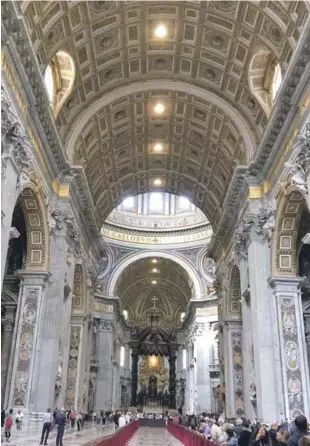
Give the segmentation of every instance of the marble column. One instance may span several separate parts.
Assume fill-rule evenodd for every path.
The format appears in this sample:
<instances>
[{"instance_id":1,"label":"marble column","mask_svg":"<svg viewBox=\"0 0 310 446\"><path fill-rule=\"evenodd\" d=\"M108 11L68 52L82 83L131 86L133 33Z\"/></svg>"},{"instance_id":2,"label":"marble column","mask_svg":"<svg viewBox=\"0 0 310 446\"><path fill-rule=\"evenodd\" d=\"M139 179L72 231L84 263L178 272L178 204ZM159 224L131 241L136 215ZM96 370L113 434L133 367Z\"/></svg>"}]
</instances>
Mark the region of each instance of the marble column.
<instances>
[{"instance_id":1,"label":"marble column","mask_svg":"<svg viewBox=\"0 0 310 446\"><path fill-rule=\"evenodd\" d=\"M302 279L291 277L274 277L270 279L273 290L274 297L276 301L278 321L284 390L285 410L285 417L289 419L293 419L298 415L303 413L308 419L310 415L310 385L309 370L307 360L307 350L305 336L303 317L300 284Z\"/></svg>"},{"instance_id":2,"label":"marble column","mask_svg":"<svg viewBox=\"0 0 310 446\"><path fill-rule=\"evenodd\" d=\"M131 356L132 359L131 364L131 406L136 406L137 404L137 397L138 377L138 365L139 357L137 349L138 348L132 347Z\"/></svg>"},{"instance_id":3,"label":"marble column","mask_svg":"<svg viewBox=\"0 0 310 446\"><path fill-rule=\"evenodd\" d=\"M35 363L39 355L38 344L38 335L42 324L41 315L42 303L44 299L45 289L46 283L49 277L49 273L45 271L39 271L23 270L18 272L21 280L20 287L20 307L15 349L9 400L9 407L22 408L25 412L29 411L35 396L35 381L33 371Z\"/></svg>"},{"instance_id":4,"label":"marble column","mask_svg":"<svg viewBox=\"0 0 310 446\"><path fill-rule=\"evenodd\" d=\"M66 212L58 210L52 213L55 223L52 233L50 249L50 269L52 276L46 291L46 294L42 308L40 328L38 342L38 354L35 362L33 378L34 386L34 396L30 406L31 412L44 412L49 407L53 407L54 401L57 372L57 368L59 364L59 356L60 339L62 327L62 319L67 269L67 256L69 243L68 226L70 218ZM58 384L62 387L61 378ZM66 371L62 371L61 374L66 373Z\"/></svg>"},{"instance_id":5,"label":"marble column","mask_svg":"<svg viewBox=\"0 0 310 446\"><path fill-rule=\"evenodd\" d=\"M210 356L212 344L213 337L210 332L210 324L201 322L196 324L197 328L196 336L195 341L197 352L197 361L196 365L197 371L197 384L196 382L198 405L198 412L206 411L211 413L211 391L210 368Z\"/></svg>"},{"instance_id":6,"label":"marble column","mask_svg":"<svg viewBox=\"0 0 310 446\"><path fill-rule=\"evenodd\" d=\"M95 403L96 408L106 410L111 409L112 403L112 387L111 387L113 376L112 353L113 355L113 339L114 319L106 317L106 319L100 319L98 337L98 345L97 349L98 353L99 367L97 378L96 396Z\"/></svg>"},{"instance_id":7,"label":"marble column","mask_svg":"<svg viewBox=\"0 0 310 446\"><path fill-rule=\"evenodd\" d=\"M12 347L13 333L15 322L16 305L5 305L5 318L2 323L3 331L1 343L2 343L1 356L1 397L2 407L5 407L4 402L5 392L7 384L7 379L8 369L11 351Z\"/></svg>"},{"instance_id":8,"label":"marble column","mask_svg":"<svg viewBox=\"0 0 310 446\"><path fill-rule=\"evenodd\" d=\"M284 418L283 407L281 402L282 386L282 378L278 375L279 357L277 338L277 329L276 308L268 281L270 274L270 252L268 241L264 235L262 229L262 220L260 215L251 215L247 223L247 227L249 238L248 250L249 270L249 274L251 294L251 318L253 338L254 361L255 375L255 382L257 397L257 416L263 421L269 422L272 420L278 420Z\"/></svg>"},{"instance_id":9,"label":"marble column","mask_svg":"<svg viewBox=\"0 0 310 446\"><path fill-rule=\"evenodd\" d=\"M171 350L169 356L169 384L170 404L170 408L176 408L176 361L177 353L175 350Z\"/></svg>"}]
</instances>

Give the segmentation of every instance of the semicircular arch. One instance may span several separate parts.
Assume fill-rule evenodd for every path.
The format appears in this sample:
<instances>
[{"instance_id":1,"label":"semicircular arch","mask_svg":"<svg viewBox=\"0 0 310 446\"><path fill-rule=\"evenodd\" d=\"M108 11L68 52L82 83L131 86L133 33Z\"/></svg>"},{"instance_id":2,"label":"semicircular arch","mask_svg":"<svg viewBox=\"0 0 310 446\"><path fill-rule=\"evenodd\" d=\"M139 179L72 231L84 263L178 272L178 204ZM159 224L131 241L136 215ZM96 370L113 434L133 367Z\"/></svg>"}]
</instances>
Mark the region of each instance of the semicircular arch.
<instances>
[{"instance_id":1,"label":"semicircular arch","mask_svg":"<svg viewBox=\"0 0 310 446\"><path fill-rule=\"evenodd\" d=\"M112 296L115 294L116 284L122 273L128 266L136 261L141 259L152 258L161 258L168 259L178 264L186 271L192 282L193 286L193 295L192 299L197 300L202 299L204 295L203 286L200 277L194 269L189 262L182 258L178 255L174 253L165 252L159 251L147 251L133 254L125 259L117 265L110 277L107 288L108 288L108 295Z\"/></svg>"},{"instance_id":2,"label":"semicircular arch","mask_svg":"<svg viewBox=\"0 0 310 446\"><path fill-rule=\"evenodd\" d=\"M134 83L127 86L114 89L92 103L91 107L87 108L84 112L79 114L78 118L73 123L70 131L66 137L66 145L69 158L72 161L78 138L80 134L76 129L82 129L93 117L103 107L107 106L123 97L151 90L180 92L184 94L190 94L220 108L234 123L239 130L248 152L248 161L250 161L255 153L255 149L258 141L262 135L261 131L255 134L246 118L231 104L220 96L212 92L200 87L194 86L186 82L166 80L164 83L162 79L160 81L156 80L151 80L141 83Z\"/></svg>"}]
</instances>

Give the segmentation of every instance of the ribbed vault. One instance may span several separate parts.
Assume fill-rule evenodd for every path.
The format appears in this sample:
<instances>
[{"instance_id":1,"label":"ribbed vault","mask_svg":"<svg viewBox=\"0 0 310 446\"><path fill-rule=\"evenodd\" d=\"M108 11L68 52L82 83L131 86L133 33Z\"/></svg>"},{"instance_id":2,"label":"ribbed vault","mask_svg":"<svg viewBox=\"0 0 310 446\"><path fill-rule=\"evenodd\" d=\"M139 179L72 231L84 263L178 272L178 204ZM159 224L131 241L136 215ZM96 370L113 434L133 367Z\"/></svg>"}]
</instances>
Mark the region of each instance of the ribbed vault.
<instances>
[{"instance_id":1,"label":"ribbed vault","mask_svg":"<svg viewBox=\"0 0 310 446\"><path fill-rule=\"evenodd\" d=\"M125 269L117 281L115 289L115 294L120 298L122 309L128 310L129 322L138 325L146 325L149 321L150 316L156 315L163 326L178 325L181 323L181 313L186 311L187 305L189 301L193 296L193 286L187 272L178 264L168 259L160 258L146 258L134 262Z\"/></svg>"}]
</instances>

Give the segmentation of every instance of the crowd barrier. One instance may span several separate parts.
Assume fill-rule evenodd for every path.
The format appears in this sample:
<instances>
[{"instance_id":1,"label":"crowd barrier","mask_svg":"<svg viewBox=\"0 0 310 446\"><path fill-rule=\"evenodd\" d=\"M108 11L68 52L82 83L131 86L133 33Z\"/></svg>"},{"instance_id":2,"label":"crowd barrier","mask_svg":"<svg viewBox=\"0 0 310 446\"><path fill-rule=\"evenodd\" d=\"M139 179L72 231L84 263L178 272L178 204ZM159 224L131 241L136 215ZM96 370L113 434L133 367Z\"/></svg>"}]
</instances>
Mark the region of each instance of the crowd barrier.
<instances>
[{"instance_id":1,"label":"crowd barrier","mask_svg":"<svg viewBox=\"0 0 310 446\"><path fill-rule=\"evenodd\" d=\"M168 422L167 429L170 433L184 444L184 446L219 446L214 443L208 440L197 432L184 427L184 426L174 423Z\"/></svg>"},{"instance_id":2,"label":"crowd barrier","mask_svg":"<svg viewBox=\"0 0 310 446\"><path fill-rule=\"evenodd\" d=\"M139 427L140 423L139 420L137 420L123 427L116 431L114 435L98 440L94 443L94 446L125 446L126 444L134 434Z\"/></svg>"}]
</instances>

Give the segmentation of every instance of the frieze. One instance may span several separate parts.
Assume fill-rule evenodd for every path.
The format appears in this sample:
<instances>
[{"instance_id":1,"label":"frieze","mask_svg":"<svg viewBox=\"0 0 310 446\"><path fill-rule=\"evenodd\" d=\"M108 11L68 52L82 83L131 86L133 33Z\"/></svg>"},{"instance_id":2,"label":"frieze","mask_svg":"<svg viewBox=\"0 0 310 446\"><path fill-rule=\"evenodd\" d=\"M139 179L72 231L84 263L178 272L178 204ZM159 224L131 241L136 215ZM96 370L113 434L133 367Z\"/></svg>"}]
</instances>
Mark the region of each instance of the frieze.
<instances>
[{"instance_id":1,"label":"frieze","mask_svg":"<svg viewBox=\"0 0 310 446\"><path fill-rule=\"evenodd\" d=\"M109 313L113 313L114 309L113 305L108 305L100 302L96 302L95 300L94 304L93 309L94 312Z\"/></svg>"},{"instance_id":2,"label":"frieze","mask_svg":"<svg viewBox=\"0 0 310 446\"><path fill-rule=\"evenodd\" d=\"M218 314L218 307L216 306L211 306L213 307L197 308L196 311L196 316L217 316Z\"/></svg>"},{"instance_id":3,"label":"frieze","mask_svg":"<svg viewBox=\"0 0 310 446\"><path fill-rule=\"evenodd\" d=\"M210 240L212 233L212 229L204 230L195 230L189 231L183 235L180 230L180 234L174 233L164 235L159 232L157 233L145 234L141 233L136 234L131 231L128 233L115 228L113 229L108 228L105 224L101 232L104 237L108 237L116 240L140 244L156 244L161 245L186 243Z\"/></svg>"}]
</instances>

